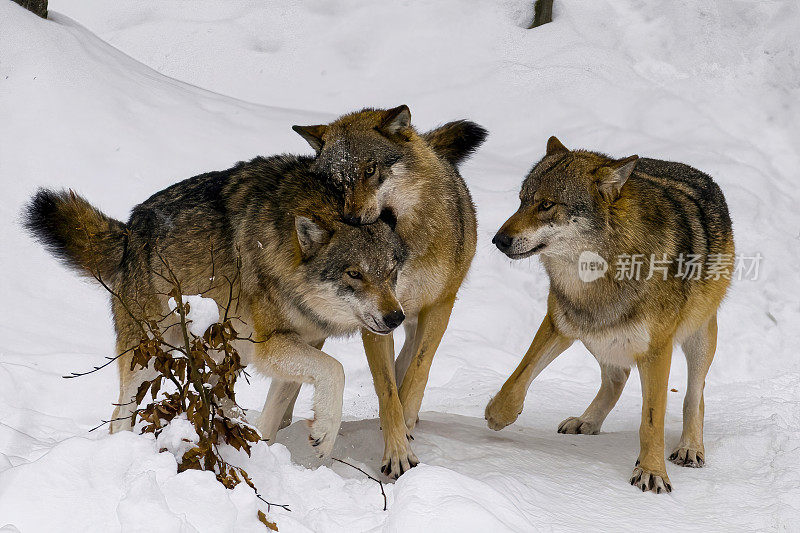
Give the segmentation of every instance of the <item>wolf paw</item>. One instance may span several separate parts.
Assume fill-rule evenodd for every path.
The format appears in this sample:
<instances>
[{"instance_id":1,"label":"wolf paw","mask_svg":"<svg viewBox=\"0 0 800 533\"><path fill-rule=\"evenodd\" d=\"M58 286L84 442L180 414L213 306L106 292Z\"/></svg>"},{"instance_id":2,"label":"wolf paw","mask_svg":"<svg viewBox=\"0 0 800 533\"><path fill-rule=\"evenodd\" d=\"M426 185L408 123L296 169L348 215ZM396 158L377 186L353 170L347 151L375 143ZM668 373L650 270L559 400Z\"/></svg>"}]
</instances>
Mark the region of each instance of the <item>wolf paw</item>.
<instances>
[{"instance_id":1,"label":"wolf paw","mask_svg":"<svg viewBox=\"0 0 800 533\"><path fill-rule=\"evenodd\" d=\"M489 428L498 431L514 422L522 411L522 403L515 400L502 390L493 398L489 402L485 410L485 417Z\"/></svg>"},{"instance_id":2,"label":"wolf paw","mask_svg":"<svg viewBox=\"0 0 800 533\"><path fill-rule=\"evenodd\" d=\"M601 426L591 421L585 420L579 417L569 417L560 423L557 432L563 434L574 434L595 435L599 433Z\"/></svg>"},{"instance_id":3,"label":"wolf paw","mask_svg":"<svg viewBox=\"0 0 800 533\"><path fill-rule=\"evenodd\" d=\"M408 442L411 438L410 434L401 440L397 438L395 442L387 442L381 468L382 473L391 479L396 479L405 472L416 466L420 462L411 449Z\"/></svg>"},{"instance_id":4,"label":"wolf paw","mask_svg":"<svg viewBox=\"0 0 800 533\"><path fill-rule=\"evenodd\" d=\"M646 470L640 466L636 466L633 471L632 475L630 479L630 484L638 488L643 492L650 491L654 492L658 494L663 493L668 493L672 491L672 486L666 473L659 474Z\"/></svg>"},{"instance_id":5,"label":"wolf paw","mask_svg":"<svg viewBox=\"0 0 800 533\"><path fill-rule=\"evenodd\" d=\"M318 456L322 458L327 457L331 454L338 432L340 424L335 421L332 421L316 418L307 422L310 428L309 441L312 447L314 447Z\"/></svg>"},{"instance_id":6,"label":"wolf paw","mask_svg":"<svg viewBox=\"0 0 800 533\"><path fill-rule=\"evenodd\" d=\"M669 460L675 464L681 466L693 468L698 468L703 467L705 463L704 458L704 451L693 449L686 447L677 447L669 457Z\"/></svg>"}]
</instances>

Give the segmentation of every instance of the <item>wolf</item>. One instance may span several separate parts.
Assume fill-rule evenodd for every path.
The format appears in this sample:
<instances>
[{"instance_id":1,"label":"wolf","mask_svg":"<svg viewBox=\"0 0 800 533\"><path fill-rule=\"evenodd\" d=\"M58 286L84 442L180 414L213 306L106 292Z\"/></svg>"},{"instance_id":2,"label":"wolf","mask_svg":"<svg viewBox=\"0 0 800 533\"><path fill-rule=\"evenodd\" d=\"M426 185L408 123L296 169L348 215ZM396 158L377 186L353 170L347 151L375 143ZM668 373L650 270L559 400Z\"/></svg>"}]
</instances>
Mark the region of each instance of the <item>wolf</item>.
<instances>
[{"instance_id":1,"label":"wolf","mask_svg":"<svg viewBox=\"0 0 800 533\"><path fill-rule=\"evenodd\" d=\"M239 335L256 340L238 345L244 363L252 363L259 372L284 381L314 384L314 419L310 425L310 438L320 455L330 454L340 425L344 377L340 362L320 350L326 337L353 334L360 329L386 335L405 319L395 291L398 273L408 253L399 236L383 221L357 227L343 222L330 190L311 173L312 157L282 155L242 162L229 169L195 176L162 190L134 208L127 223L112 219L71 191L40 190L27 205L24 222L30 232L63 263L99 281L114 294L111 302L119 355L140 343L139 321L168 315L164 266L169 264L185 293L212 297L221 308L230 302L232 286L228 281L239 279L235 298L237 316L244 322ZM120 392L110 431L130 429L133 396L146 373L131 371L130 356L119 357ZM268 412L255 424L262 430L269 421Z\"/></svg>"},{"instance_id":2,"label":"wolf","mask_svg":"<svg viewBox=\"0 0 800 533\"><path fill-rule=\"evenodd\" d=\"M412 125L409 107L402 105L391 109L367 109L347 114L326 125L292 127L316 150L312 169L321 181L338 192L342 217L354 224L371 224L378 220L387 220L408 248L408 256L398 276L397 295L405 315L405 342L395 362L393 337L362 327L362 338L379 403L379 414L385 443L381 471L392 479L419 463L409 444L418 416L433 357L447 326L457 293L468 271L476 249L477 227L475 210L470 193L457 167L484 142L488 131L473 122L459 119L420 135ZM270 394L274 399L273 433L290 423L297 385L292 383L273 383Z\"/></svg>"},{"instance_id":3,"label":"wolf","mask_svg":"<svg viewBox=\"0 0 800 533\"><path fill-rule=\"evenodd\" d=\"M550 280L546 315L521 363L486 407L485 414L489 427L497 431L514 422L520 413L531 380L578 338L601 364L601 386L595 398L581 416L567 418L558 426L559 433L596 434L619 398L634 363L639 370L643 396L639 455L629 482L643 491L668 492L672 490L664 459L664 420L673 344L680 344L687 359L688 381L683 407L683 433L669 459L680 466L699 467L705 464L703 432L705 378L715 353L717 334L717 311L730 282L734 244L730 217L723 193L709 176L685 164L631 156L618 160L593 151L569 150L555 137L549 138L545 156L534 166L521 185L519 209L502 225L492 242L512 260L538 254ZM594 262L641 256L658 262L658 270L644 269L639 276L629 276L625 268L613 275L599 268L592 276L581 275L581 255L587 253ZM687 275L685 257L694 257L696 264L718 264L716 268Z\"/></svg>"}]
</instances>

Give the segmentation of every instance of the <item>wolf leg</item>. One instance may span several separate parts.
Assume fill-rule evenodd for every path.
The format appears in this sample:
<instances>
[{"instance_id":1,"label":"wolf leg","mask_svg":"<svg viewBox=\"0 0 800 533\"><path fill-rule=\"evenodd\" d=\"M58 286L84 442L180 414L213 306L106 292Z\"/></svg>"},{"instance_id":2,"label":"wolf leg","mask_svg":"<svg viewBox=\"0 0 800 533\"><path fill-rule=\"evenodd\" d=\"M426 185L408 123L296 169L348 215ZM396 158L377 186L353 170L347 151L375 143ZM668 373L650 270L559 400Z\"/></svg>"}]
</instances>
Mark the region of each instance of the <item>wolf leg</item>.
<instances>
[{"instance_id":1,"label":"wolf leg","mask_svg":"<svg viewBox=\"0 0 800 533\"><path fill-rule=\"evenodd\" d=\"M119 381L119 395L117 403L111 417L110 428L110 433L132 430L132 416L138 407L135 402L135 396L139 387L145 380L152 379L156 374L152 368L131 370L131 364L132 354L128 353L118 359ZM117 354L125 352L128 348L124 343L117 341Z\"/></svg>"},{"instance_id":2,"label":"wolf leg","mask_svg":"<svg viewBox=\"0 0 800 533\"><path fill-rule=\"evenodd\" d=\"M333 448L341 422L344 381L343 367L337 360L303 341L298 335L291 333L266 335L256 328L256 335L267 340L257 344L254 362L259 371L280 381L304 382L313 384L314 388L313 409L316 417L310 422L310 440L320 456L329 456ZM286 410L265 408L266 413L273 412L278 414L273 420L282 419ZM291 399L288 394L282 394L287 400ZM275 398L281 397L276 390Z\"/></svg>"},{"instance_id":3,"label":"wolf leg","mask_svg":"<svg viewBox=\"0 0 800 533\"><path fill-rule=\"evenodd\" d=\"M681 344L686 357L688 370L687 389L683 406L683 430L679 444L668 458L676 464L689 467L702 467L705 463L703 436L704 406L704 391L705 379L715 353L717 338L717 318L715 313L705 325L700 328Z\"/></svg>"},{"instance_id":4,"label":"wolf leg","mask_svg":"<svg viewBox=\"0 0 800 533\"><path fill-rule=\"evenodd\" d=\"M405 335L405 340L400 352L395 362L395 377L396 383L402 383L403 379L410 364L414 351L414 338L416 334L417 326L416 316L413 320L407 317L404 323Z\"/></svg>"},{"instance_id":5,"label":"wolf leg","mask_svg":"<svg viewBox=\"0 0 800 533\"><path fill-rule=\"evenodd\" d=\"M292 381L284 381L277 379L273 379L261 414L256 424L263 438L269 442L275 442L275 438L278 431L287 427L292 424L294 407L301 387L301 383ZM320 351L324 344L324 340L318 343L311 345ZM276 417L281 414L280 420Z\"/></svg>"},{"instance_id":6,"label":"wolf leg","mask_svg":"<svg viewBox=\"0 0 800 533\"><path fill-rule=\"evenodd\" d=\"M451 296L429 307L422 309L418 317L417 325L410 351L410 360L399 391L400 401L403 407L405 423L409 431L413 430L417 421L433 358L447 327L452 309L455 301L455 296Z\"/></svg>"},{"instance_id":7,"label":"wolf leg","mask_svg":"<svg viewBox=\"0 0 800 533\"><path fill-rule=\"evenodd\" d=\"M664 455L664 420L666 408L668 381L671 360L672 344L671 339L660 346L651 348L637 363L640 375L643 396L642 415L639 433L640 439L640 454L629 482L643 491L664 492L671 492L672 488L666 470Z\"/></svg>"},{"instance_id":8,"label":"wolf leg","mask_svg":"<svg viewBox=\"0 0 800 533\"><path fill-rule=\"evenodd\" d=\"M299 394L300 388L300 383L295 383L295 387L289 399L289 401L284 411L284 413L280 423L278 429L283 429L291 425L293 418L293 413L296 401Z\"/></svg>"},{"instance_id":9,"label":"wolf leg","mask_svg":"<svg viewBox=\"0 0 800 533\"><path fill-rule=\"evenodd\" d=\"M504 384L499 392L488 403L485 412L485 417L491 429L499 430L514 422L522 410L528 388L535 377L559 355L571 345L574 340L563 336L555 329L549 314L545 317L521 362Z\"/></svg>"},{"instance_id":10,"label":"wolf leg","mask_svg":"<svg viewBox=\"0 0 800 533\"><path fill-rule=\"evenodd\" d=\"M394 347L392 335L378 335L362 329L362 339L379 403L379 414L385 446L381 469L384 474L392 478L396 478L419 463L411 448L409 442L409 435L403 416L403 408L399 399L393 366L394 360Z\"/></svg>"},{"instance_id":11,"label":"wolf leg","mask_svg":"<svg viewBox=\"0 0 800 533\"><path fill-rule=\"evenodd\" d=\"M598 434L605 419L617 402L622 392L630 374L630 368L613 366L600 363L601 371L601 386L595 398L580 417L570 417L561 422L558 428L558 433L571 434Z\"/></svg>"},{"instance_id":12,"label":"wolf leg","mask_svg":"<svg viewBox=\"0 0 800 533\"><path fill-rule=\"evenodd\" d=\"M137 372L130 370L131 356L123 356L118 359L119 379L119 395L117 403L113 411L109 428L111 434L121 431L128 431L132 430L132 422L131 417L134 410L138 407L132 402L136 401L133 398L137 391L142 380L137 380ZM117 347L118 353L122 353L127 348L121 348L118 342Z\"/></svg>"},{"instance_id":13,"label":"wolf leg","mask_svg":"<svg viewBox=\"0 0 800 533\"><path fill-rule=\"evenodd\" d=\"M300 382L281 380L275 377L271 383L261 415L255 424L263 439L271 443L275 442L277 431L290 424L285 424L287 412L290 422L292 414L293 407L301 386Z\"/></svg>"}]
</instances>

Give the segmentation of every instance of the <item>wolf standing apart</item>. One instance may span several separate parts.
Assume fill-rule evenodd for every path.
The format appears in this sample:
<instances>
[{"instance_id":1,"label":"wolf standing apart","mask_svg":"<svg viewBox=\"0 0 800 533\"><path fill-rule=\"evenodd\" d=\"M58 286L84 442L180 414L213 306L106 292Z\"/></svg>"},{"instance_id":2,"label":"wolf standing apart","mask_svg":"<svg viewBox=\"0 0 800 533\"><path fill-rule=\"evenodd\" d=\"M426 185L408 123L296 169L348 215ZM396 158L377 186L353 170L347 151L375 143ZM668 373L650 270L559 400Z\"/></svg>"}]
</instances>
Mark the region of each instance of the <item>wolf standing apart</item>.
<instances>
[{"instance_id":1,"label":"wolf standing apart","mask_svg":"<svg viewBox=\"0 0 800 533\"><path fill-rule=\"evenodd\" d=\"M709 176L687 165L632 156L619 161L584 150L569 151L554 137L549 138L545 157L535 165L524 181L520 193L521 207L503 225L492 241L513 260L539 254L550 280L547 313L521 363L485 409L489 427L498 430L514 422L521 412L526 392L532 380L576 339L580 339L601 365L601 386L595 398L582 415L564 420L557 430L562 433L596 434L620 395L634 363L639 369L643 395L639 456L629 482L644 491L667 492L671 490L664 458L664 421L671 356L674 343L680 343L688 361L688 383L683 409L683 433L670 458L677 465L696 467L704 465L703 427L705 378L715 352L717 332L717 310L729 285L730 267L717 274L686 275L680 258L697 257L706 265L720 258L733 259L734 247L730 217L722 192ZM638 254L669 267L650 276L603 276L593 281L582 281L578 267L580 254L589 251L609 261Z\"/></svg>"},{"instance_id":2,"label":"wolf standing apart","mask_svg":"<svg viewBox=\"0 0 800 533\"><path fill-rule=\"evenodd\" d=\"M408 258L397 279L397 295L405 315L406 340L396 361L392 336L376 329L362 328L362 337L379 402L379 412L385 447L381 471L395 478L418 463L408 441L417 420L433 357L447 326L457 292L469 268L476 249L476 214L469 192L456 167L485 140L487 132L481 127L469 121L455 121L421 135L411 126L408 106L387 110L368 109L345 115L328 125L294 127L318 153L311 168L325 183L339 191L343 216L353 224L371 224L383 217L396 222L396 231L408 248ZM269 394L275 400L271 411L275 414L272 435L290 422L297 385L293 383L274 383Z\"/></svg>"},{"instance_id":3,"label":"wolf standing apart","mask_svg":"<svg viewBox=\"0 0 800 533\"><path fill-rule=\"evenodd\" d=\"M358 228L341 222L338 206L330 201L331 192L308 171L313 158L281 156L243 162L226 171L203 174L171 186L135 207L127 224L109 218L74 193L41 190L27 207L26 226L62 262L107 284L120 298L111 298L119 354L140 343L139 319L169 315L165 295L171 288L163 278L166 260L187 294L203 293L222 305L230 300L228 280L240 279L236 313L246 324L242 334L252 333L257 343L243 342L238 348L245 363L252 362L261 373L285 380L314 384L314 419L311 425L311 441L322 455L331 451L340 425L344 379L342 364L320 350L325 337L352 334L360 328L381 333L392 330L402 309L395 295L396 275L406 255L405 246L388 225L382 222ZM111 430L130 429L131 401L146 371L131 372L130 356L119 358L120 394ZM177 327L167 330L176 335Z\"/></svg>"}]
</instances>

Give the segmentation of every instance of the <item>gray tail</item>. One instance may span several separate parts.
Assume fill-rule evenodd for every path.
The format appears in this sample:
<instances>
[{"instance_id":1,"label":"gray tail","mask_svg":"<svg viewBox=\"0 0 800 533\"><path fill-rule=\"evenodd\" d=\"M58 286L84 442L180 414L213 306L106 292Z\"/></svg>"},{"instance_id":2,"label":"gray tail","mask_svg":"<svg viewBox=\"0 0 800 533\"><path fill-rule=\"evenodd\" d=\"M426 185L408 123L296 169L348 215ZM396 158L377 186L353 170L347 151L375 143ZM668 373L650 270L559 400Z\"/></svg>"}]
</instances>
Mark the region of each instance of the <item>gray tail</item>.
<instances>
[{"instance_id":1,"label":"gray tail","mask_svg":"<svg viewBox=\"0 0 800 533\"><path fill-rule=\"evenodd\" d=\"M70 190L55 191L41 188L25 207L23 215L24 226L47 250L67 266L84 275L89 275L109 284L113 283L121 264L127 241L127 229L125 224L107 216Z\"/></svg>"}]
</instances>

